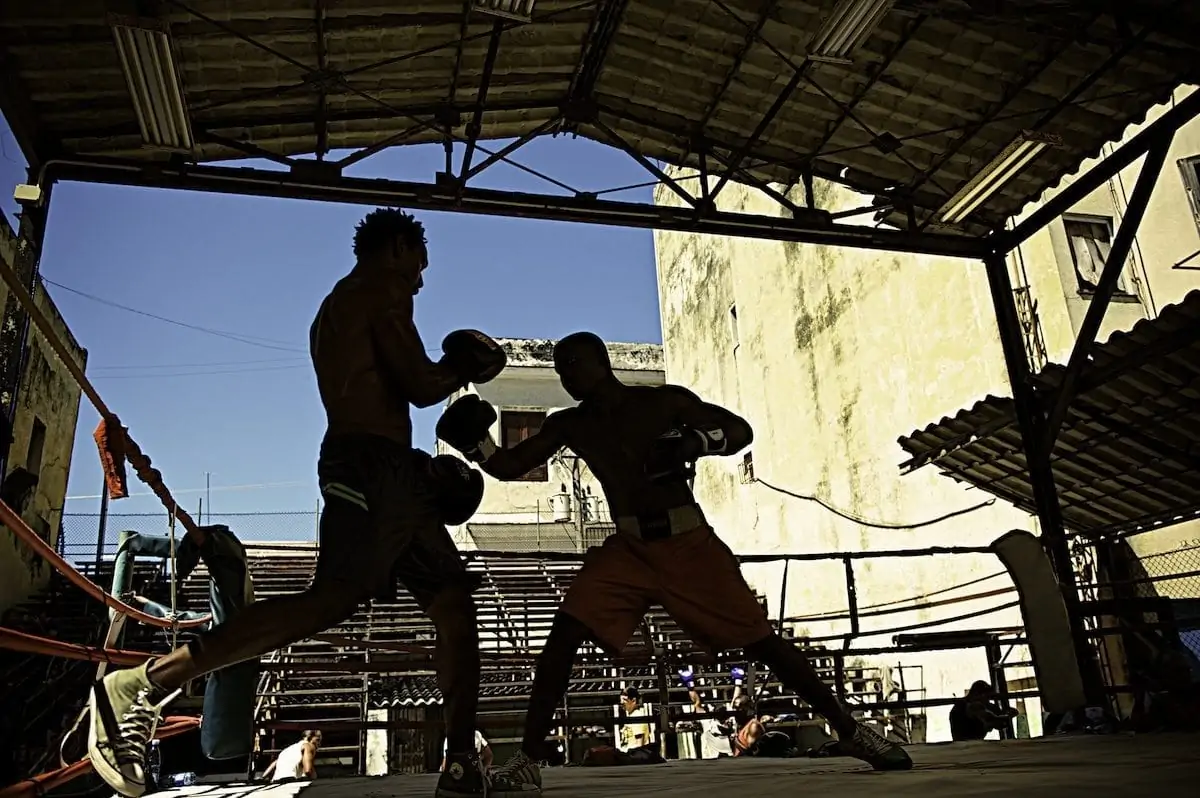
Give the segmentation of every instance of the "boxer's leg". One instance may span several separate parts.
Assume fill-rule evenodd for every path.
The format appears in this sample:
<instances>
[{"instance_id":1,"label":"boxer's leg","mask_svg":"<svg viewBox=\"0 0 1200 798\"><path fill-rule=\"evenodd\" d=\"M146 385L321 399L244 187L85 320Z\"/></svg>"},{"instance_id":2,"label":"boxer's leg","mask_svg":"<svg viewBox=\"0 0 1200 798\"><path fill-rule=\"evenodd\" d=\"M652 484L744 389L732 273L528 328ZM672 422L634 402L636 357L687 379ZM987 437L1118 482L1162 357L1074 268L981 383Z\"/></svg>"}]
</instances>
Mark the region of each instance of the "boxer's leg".
<instances>
[{"instance_id":1,"label":"boxer's leg","mask_svg":"<svg viewBox=\"0 0 1200 798\"><path fill-rule=\"evenodd\" d=\"M436 514L431 514L416 534L411 548L397 564L396 576L433 621L437 632L435 668L444 703L447 743L446 763L435 790L437 798L471 798L484 795L485 780L474 744L478 703L480 664L477 614L473 594L480 584L480 575L469 573L452 539Z\"/></svg>"},{"instance_id":2,"label":"boxer's leg","mask_svg":"<svg viewBox=\"0 0 1200 798\"><path fill-rule=\"evenodd\" d=\"M545 742L553 724L554 711L568 686L576 652L586 640L592 640L609 652L616 653L622 649L646 612L655 583L654 573L634 552L627 538L614 534L602 546L590 551L568 591L537 664L521 750L496 770L489 795L495 798L536 795L540 791L541 777L537 762L543 758Z\"/></svg>"},{"instance_id":3,"label":"boxer's leg","mask_svg":"<svg viewBox=\"0 0 1200 798\"><path fill-rule=\"evenodd\" d=\"M742 574L736 558L729 549L708 527L673 537L656 552L656 565L663 578L663 606L698 643L716 650L743 649L749 657L770 667L782 683L824 717L836 731L846 753L861 759L882 770L911 768L911 761L903 749L855 721L820 677L803 651L786 641L775 632Z\"/></svg>"}]
</instances>

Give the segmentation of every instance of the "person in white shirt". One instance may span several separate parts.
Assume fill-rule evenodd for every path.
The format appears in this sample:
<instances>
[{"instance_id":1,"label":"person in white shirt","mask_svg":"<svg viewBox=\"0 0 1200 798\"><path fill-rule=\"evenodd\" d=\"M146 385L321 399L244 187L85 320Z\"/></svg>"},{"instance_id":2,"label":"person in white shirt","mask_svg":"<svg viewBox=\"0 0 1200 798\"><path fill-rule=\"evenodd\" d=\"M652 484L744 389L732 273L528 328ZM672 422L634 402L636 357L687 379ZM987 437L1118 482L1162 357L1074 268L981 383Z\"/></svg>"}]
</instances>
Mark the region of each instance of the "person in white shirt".
<instances>
[{"instance_id":1,"label":"person in white shirt","mask_svg":"<svg viewBox=\"0 0 1200 798\"><path fill-rule=\"evenodd\" d=\"M315 754L321 745L322 735L320 731L309 730L302 733L301 740L283 749L277 758L264 772L263 777L275 782L300 779L316 779Z\"/></svg>"},{"instance_id":2,"label":"person in white shirt","mask_svg":"<svg viewBox=\"0 0 1200 798\"><path fill-rule=\"evenodd\" d=\"M485 772L491 767L493 760L493 755L487 740L477 728L474 737L475 748L482 766ZM444 742L443 751L443 758L440 770L444 771L447 765L446 758L448 750L448 740Z\"/></svg>"},{"instance_id":3,"label":"person in white shirt","mask_svg":"<svg viewBox=\"0 0 1200 798\"><path fill-rule=\"evenodd\" d=\"M655 740L652 726L648 723L622 723L617 731L618 750L626 752L652 744ZM624 690L621 695L621 704L626 719L638 717L651 718L650 709L641 703L639 691L635 688L631 687Z\"/></svg>"}]
</instances>

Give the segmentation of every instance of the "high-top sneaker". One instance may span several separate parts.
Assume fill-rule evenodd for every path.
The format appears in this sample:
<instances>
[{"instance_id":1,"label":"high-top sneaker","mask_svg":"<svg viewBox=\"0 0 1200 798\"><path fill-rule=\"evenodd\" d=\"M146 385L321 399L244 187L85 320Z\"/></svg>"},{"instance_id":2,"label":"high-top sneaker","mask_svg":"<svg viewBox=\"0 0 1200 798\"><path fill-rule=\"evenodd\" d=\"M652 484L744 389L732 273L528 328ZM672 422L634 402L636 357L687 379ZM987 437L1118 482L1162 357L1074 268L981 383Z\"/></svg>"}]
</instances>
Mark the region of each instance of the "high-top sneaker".
<instances>
[{"instance_id":1,"label":"high-top sneaker","mask_svg":"<svg viewBox=\"0 0 1200 798\"><path fill-rule=\"evenodd\" d=\"M839 746L841 753L865 761L877 770L910 770L913 765L912 760L901 746L890 741L867 726L859 723L853 737L839 739Z\"/></svg>"},{"instance_id":2,"label":"high-top sneaker","mask_svg":"<svg viewBox=\"0 0 1200 798\"><path fill-rule=\"evenodd\" d=\"M492 798L534 798L541 795L542 780L539 764L518 749L518 752L508 759L504 764L493 769L491 773L491 786L489 794Z\"/></svg>"},{"instance_id":3,"label":"high-top sneaker","mask_svg":"<svg viewBox=\"0 0 1200 798\"><path fill-rule=\"evenodd\" d=\"M93 686L89 697L88 740L88 755L97 774L117 793L128 798L138 798L146 791L146 749L156 730L163 708L179 694L178 689L170 694L152 684L147 674L147 663L135 668L111 672Z\"/></svg>"},{"instance_id":4,"label":"high-top sneaker","mask_svg":"<svg viewBox=\"0 0 1200 798\"><path fill-rule=\"evenodd\" d=\"M434 798L486 798L490 793L488 787L488 778L484 773L477 756L474 752L463 754L447 754L447 764L438 781Z\"/></svg>"}]
</instances>

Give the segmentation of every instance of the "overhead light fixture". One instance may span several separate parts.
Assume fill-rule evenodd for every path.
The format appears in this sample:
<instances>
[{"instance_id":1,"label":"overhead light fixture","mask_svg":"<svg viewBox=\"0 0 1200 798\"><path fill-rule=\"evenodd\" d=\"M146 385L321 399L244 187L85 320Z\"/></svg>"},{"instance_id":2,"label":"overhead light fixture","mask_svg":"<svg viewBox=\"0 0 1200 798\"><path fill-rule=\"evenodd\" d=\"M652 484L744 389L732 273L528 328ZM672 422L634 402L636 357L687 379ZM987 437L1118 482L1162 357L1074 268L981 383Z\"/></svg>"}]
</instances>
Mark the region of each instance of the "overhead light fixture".
<instances>
[{"instance_id":1,"label":"overhead light fixture","mask_svg":"<svg viewBox=\"0 0 1200 798\"><path fill-rule=\"evenodd\" d=\"M524 22L531 22L535 0L474 0L474 9L482 13Z\"/></svg>"},{"instance_id":2,"label":"overhead light fixture","mask_svg":"<svg viewBox=\"0 0 1200 798\"><path fill-rule=\"evenodd\" d=\"M147 146L178 151L192 151L195 142L188 115L182 83L177 69L168 27L165 22L153 19L109 15L108 19L143 140Z\"/></svg>"},{"instance_id":3,"label":"overhead light fixture","mask_svg":"<svg viewBox=\"0 0 1200 798\"><path fill-rule=\"evenodd\" d=\"M809 60L836 63L850 63L850 56L875 29L894 4L894 0L839 0L809 45L808 56Z\"/></svg>"},{"instance_id":4,"label":"overhead light fixture","mask_svg":"<svg viewBox=\"0 0 1200 798\"><path fill-rule=\"evenodd\" d=\"M994 195L1007 183L1048 147L1060 147L1064 144L1059 136L1026 130L985 166L938 211L938 221L947 224L958 224Z\"/></svg>"}]
</instances>

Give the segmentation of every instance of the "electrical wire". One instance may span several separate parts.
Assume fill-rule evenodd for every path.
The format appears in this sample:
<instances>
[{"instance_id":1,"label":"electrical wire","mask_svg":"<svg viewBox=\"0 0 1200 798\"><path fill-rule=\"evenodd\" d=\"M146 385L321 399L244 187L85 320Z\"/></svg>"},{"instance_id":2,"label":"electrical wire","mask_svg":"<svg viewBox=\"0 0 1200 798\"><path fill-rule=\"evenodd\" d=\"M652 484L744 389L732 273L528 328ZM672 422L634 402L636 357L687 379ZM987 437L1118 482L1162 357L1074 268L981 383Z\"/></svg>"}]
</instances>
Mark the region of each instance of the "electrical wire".
<instances>
[{"instance_id":1,"label":"electrical wire","mask_svg":"<svg viewBox=\"0 0 1200 798\"><path fill-rule=\"evenodd\" d=\"M814 495L806 495L775 486L759 478L755 477L753 481L773 491L795 498L816 503L828 511L842 518L867 527L880 529L899 530L906 530L917 529L937 524L950 519L976 511L995 504L995 498L985 501L973 506L950 512L932 519L910 524L871 521L848 511L842 510Z\"/></svg>"},{"instance_id":2,"label":"electrical wire","mask_svg":"<svg viewBox=\"0 0 1200 798\"><path fill-rule=\"evenodd\" d=\"M156 379L253 373L305 369L312 369L307 363L281 366L191 371L187 371L144 374L107 374L93 375L93 379L102 380Z\"/></svg>"},{"instance_id":3,"label":"electrical wire","mask_svg":"<svg viewBox=\"0 0 1200 798\"><path fill-rule=\"evenodd\" d=\"M306 354L307 350L290 343L273 339L246 335L184 322L118 303L62 284L42 276L42 282L58 289L106 306L194 331L250 345L272 350L293 352Z\"/></svg>"},{"instance_id":4,"label":"electrical wire","mask_svg":"<svg viewBox=\"0 0 1200 798\"><path fill-rule=\"evenodd\" d=\"M101 366L93 366L89 368L89 372L104 371L121 371L159 369L201 368L221 367L251 365L278 364L284 363L291 364L306 362L306 358L292 357L290 358L278 358L251 360L215 361L188 363L148 364L128 364Z\"/></svg>"}]
</instances>

